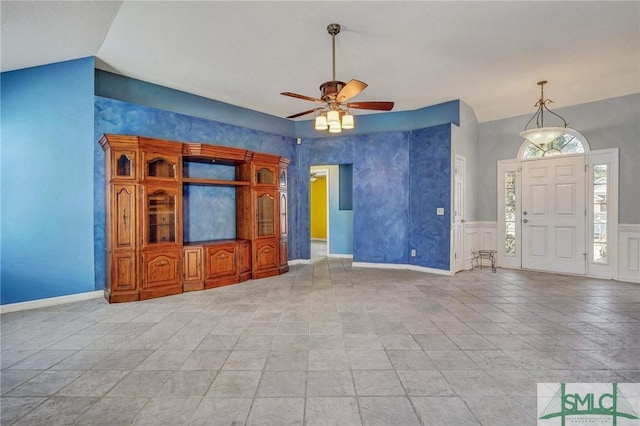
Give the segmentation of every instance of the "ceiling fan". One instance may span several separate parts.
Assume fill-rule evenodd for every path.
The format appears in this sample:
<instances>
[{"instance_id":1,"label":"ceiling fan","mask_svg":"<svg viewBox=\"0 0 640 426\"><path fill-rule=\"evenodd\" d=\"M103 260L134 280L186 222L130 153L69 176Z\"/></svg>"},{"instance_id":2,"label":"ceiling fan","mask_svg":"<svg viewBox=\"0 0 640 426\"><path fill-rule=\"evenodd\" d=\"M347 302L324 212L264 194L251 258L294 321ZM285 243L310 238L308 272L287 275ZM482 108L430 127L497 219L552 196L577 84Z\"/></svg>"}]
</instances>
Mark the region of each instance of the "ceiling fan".
<instances>
[{"instance_id":1,"label":"ceiling fan","mask_svg":"<svg viewBox=\"0 0 640 426\"><path fill-rule=\"evenodd\" d=\"M328 25L327 30L332 37L332 80L322 83L319 88L321 93L320 98L316 98L289 92L282 92L281 95L288 96L321 104L322 106L295 114L291 115L285 118L295 118L318 111L322 111L319 117L326 117L324 128L319 128L317 119L316 122L316 129L321 130L326 130L327 126L331 132L331 125L332 117L344 118L345 115L350 116L349 109L357 109L387 111L391 110L394 106L394 102L382 101L372 101L350 102L345 102L357 95L367 87L366 83L353 79L347 83L336 80L335 73L335 36L339 33L341 28L339 24L333 23ZM353 128L353 119L351 115L350 126L343 123L342 128Z\"/></svg>"}]
</instances>

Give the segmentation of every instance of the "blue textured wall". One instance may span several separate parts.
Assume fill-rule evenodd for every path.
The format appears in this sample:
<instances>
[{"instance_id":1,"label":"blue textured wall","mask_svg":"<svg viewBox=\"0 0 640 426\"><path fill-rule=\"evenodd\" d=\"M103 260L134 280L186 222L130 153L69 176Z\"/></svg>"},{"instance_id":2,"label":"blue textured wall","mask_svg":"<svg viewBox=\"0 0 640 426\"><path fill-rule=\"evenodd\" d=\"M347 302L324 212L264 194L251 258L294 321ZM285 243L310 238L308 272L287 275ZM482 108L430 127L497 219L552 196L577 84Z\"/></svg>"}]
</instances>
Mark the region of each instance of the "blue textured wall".
<instances>
[{"instance_id":1,"label":"blue textured wall","mask_svg":"<svg viewBox=\"0 0 640 426\"><path fill-rule=\"evenodd\" d=\"M297 159L295 139L238 126L119 101L95 96L95 128L94 141L99 139L102 134L107 133L138 135L184 142L197 142L215 145L242 147L253 151L275 154L291 159L289 170L289 176L297 176ZM206 239L229 238L235 236L235 196L232 188L219 188L190 186L186 191L185 213L191 223L184 236L185 241L196 241ZM94 142L95 218L95 279L97 288L103 288L105 280L104 240L105 234L104 201L104 154L98 143ZM213 177L232 173L223 166L206 167L196 164L190 164L188 172L191 176ZM291 206L297 205L295 180L289 179L289 210L290 228L294 230L297 223L296 209ZM290 258L299 258L295 243L290 248Z\"/></svg>"},{"instance_id":2,"label":"blue textured wall","mask_svg":"<svg viewBox=\"0 0 640 426\"><path fill-rule=\"evenodd\" d=\"M2 100L1 187L2 198L1 217L1 303L5 304L85 292L94 291L93 224L93 142L94 58L75 60L0 74Z\"/></svg>"},{"instance_id":3,"label":"blue textured wall","mask_svg":"<svg viewBox=\"0 0 640 426\"><path fill-rule=\"evenodd\" d=\"M184 242L191 242L222 239L232 239L236 237L235 191L234 187L217 187L197 185L184 185L183 190L183 207L184 221L183 236ZM183 173L185 177L230 180L235 180L235 166L215 164L207 164L195 162L184 163Z\"/></svg>"},{"instance_id":4,"label":"blue textured wall","mask_svg":"<svg viewBox=\"0 0 640 426\"><path fill-rule=\"evenodd\" d=\"M251 110L237 106L139 80L126 77L100 70L95 70L96 89L95 94L102 97L120 100L126 102L211 120L292 137L295 132L295 122L287 119ZM276 91L273 96L279 96Z\"/></svg>"},{"instance_id":5,"label":"blue textured wall","mask_svg":"<svg viewBox=\"0 0 640 426\"><path fill-rule=\"evenodd\" d=\"M300 152L300 170L303 174L297 183L300 189L299 226L296 233L302 258L309 257L309 216L308 167L314 165L353 163L353 257L356 262L411 264L445 270L449 270L450 194L450 181L451 125L449 123L414 131L379 133L351 136L303 140ZM445 216L435 216L436 207L445 207ZM411 248L417 249L418 256L412 259L409 255Z\"/></svg>"},{"instance_id":6,"label":"blue textured wall","mask_svg":"<svg viewBox=\"0 0 640 426\"><path fill-rule=\"evenodd\" d=\"M450 257L449 250L450 242L451 168L451 124L445 124L429 128L412 131L409 146L410 169L409 236L409 250L416 249L417 257L408 257L411 264L445 270L449 269ZM437 207L444 207L445 214L441 216L436 215Z\"/></svg>"},{"instance_id":7,"label":"blue textured wall","mask_svg":"<svg viewBox=\"0 0 640 426\"><path fill-rule=\"evenodd\" d=\"M298 199L301 200L299 217L300 221L297 234L301 257L308 258L310 250L309 243L309 195L308 174L309 166L316 165L354 163L353 182L353 206L354 236L353 249L354 261L386 263L407 263L408 183L408 142L409 132L391 132L366 135L304 140L301 146L301 155L300 169L305 171L299 182L300 192Z\"/></svg>"},{"instance_id":8,"label":"blue textured wall","mask_svg":"<svg viewBox=\"0 0 640 426\"><path fill-rule=\"evenodd\" d=\"M353 220L353 210L339 210L339 201L340 187L342 179L338 171L338 165L328 166L329 192L329 203L328 207L329 219L329 254L353 254L353 239L354 235ZM352 187L352 180L350 180L351 185Z\"/></svg>"},{"instance_id":9,"label":"blue textured wall","mask_svg":"<svg viewBox=\"0 0 640 426\"><path fill-rule=\"evenodd\" d=\"M445 123L453 123L460 126L460 101L456 100L408 111L395 111L382 114L369 114L360 110L355 117L355 129L339 134L329 136L336 137L365 135L378 132L407 131L435 126ZM295 121L295 133L296 137L311 138L324 137L328 133L314 131L313 120Z\"/></svg>"}]
</instances>

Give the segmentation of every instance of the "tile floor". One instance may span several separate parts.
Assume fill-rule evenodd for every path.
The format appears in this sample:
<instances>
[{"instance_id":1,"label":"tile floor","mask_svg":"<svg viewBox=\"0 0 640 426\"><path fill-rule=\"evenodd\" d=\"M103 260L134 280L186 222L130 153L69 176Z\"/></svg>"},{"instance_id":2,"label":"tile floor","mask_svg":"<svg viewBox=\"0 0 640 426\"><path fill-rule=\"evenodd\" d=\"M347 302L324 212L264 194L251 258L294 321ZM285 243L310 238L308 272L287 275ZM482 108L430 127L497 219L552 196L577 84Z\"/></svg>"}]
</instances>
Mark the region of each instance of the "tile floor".
<instances>
[{"instance_id":1,"label":"tile floor","mask_svg":"<svg viewBox=\"0 0 640 426\"><path fill-rule=\"evenodd\" d=\"M134 303L108 305L103 299L1 315L1 425L130 425L401 425L535 425L536 411L536 382L640 382L640 286L632 284L584 278L504 270L492 274L488 268L446 277L406 271L352 269L348 260L322 258L323 251L318 248L312 264L294 266L288 274L233 286Z\"/></svg>"}]
</instances>

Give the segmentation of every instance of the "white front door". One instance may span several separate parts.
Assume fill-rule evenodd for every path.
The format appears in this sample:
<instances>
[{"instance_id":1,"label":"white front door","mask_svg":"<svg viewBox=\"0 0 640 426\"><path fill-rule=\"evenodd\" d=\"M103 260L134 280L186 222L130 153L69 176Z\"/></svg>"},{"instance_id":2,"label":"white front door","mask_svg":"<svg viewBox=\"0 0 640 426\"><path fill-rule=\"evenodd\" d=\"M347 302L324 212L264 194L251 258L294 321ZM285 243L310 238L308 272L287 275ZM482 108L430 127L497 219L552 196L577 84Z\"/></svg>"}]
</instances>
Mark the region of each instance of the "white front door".
<instances>
[{"instance_id":1,"label":"white front door","mask_svg":"<svg viewBox=\"0 0 640 426\"><path fill-rule=\"evenodd\" d=\"M464 238L464 200L465 196L464 192L465 186L466 164L466 160L463 156L456 155L454 161L454 180L453 203L452 228L453 251L452 256L452 272L457 272L463 270L465 266Z\"/></svg>"},{"instance_id":2,"label":"white front door","mask_svg":"<svg viewBox=\"0 0 640 426\"><path fill-rule=\"evenodd\" d=\"M585 156L569 156L564 157L527 161L522 162L522 267L526 269L575 274L586 274L586 245Z\"/></svg>"}]
</instances>

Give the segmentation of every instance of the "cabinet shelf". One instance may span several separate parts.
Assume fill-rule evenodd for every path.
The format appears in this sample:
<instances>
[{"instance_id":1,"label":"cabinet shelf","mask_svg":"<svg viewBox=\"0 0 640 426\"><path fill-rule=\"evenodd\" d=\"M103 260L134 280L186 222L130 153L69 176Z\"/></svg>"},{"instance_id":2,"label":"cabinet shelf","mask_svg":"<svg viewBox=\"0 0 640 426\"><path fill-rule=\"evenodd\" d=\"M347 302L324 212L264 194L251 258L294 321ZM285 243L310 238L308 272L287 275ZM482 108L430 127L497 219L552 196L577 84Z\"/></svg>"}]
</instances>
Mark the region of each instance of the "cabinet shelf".
<instances>
[{"instance_id":1,"label":"cabinet shelf","mask_svg":"<svg viewBox=\"0 0 640 426\"><path fill-rule=\"evenodd\" d=\"M237 181L214 179L192 178L183 178L183 184L199 185L220 186L249 186L251 182L247 181Z\"/></svg>"}]
</instances>

